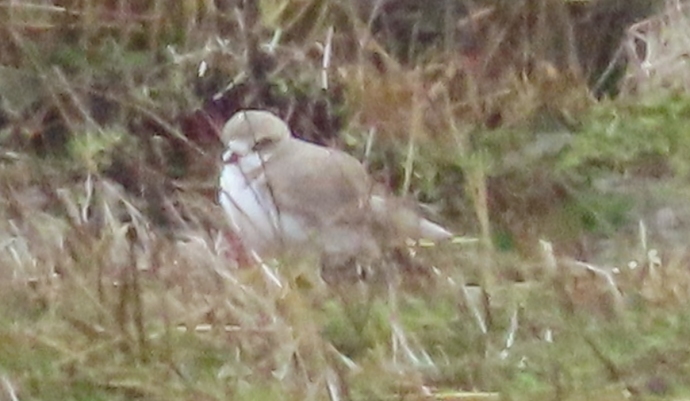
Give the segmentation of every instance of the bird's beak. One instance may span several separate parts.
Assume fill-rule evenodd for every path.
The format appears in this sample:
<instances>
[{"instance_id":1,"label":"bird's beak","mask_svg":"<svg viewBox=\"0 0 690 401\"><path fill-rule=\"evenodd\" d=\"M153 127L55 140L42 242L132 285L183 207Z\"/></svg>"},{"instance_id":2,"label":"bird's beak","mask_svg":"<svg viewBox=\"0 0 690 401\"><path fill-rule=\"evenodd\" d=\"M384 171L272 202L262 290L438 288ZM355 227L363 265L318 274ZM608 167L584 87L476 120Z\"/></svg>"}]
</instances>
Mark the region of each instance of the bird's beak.
<instances>
[{"instance_id":1,"label":"bird's beak","mask_svg":"<svg viewBox=\"0 0 690 401\"><path fill-rule=\"evenodd\" d=\"M232 150L228 150L223 154L222 159L225 165L226 164L235 164L239 161L240 155Z\"/></svg>"}]
</instances>

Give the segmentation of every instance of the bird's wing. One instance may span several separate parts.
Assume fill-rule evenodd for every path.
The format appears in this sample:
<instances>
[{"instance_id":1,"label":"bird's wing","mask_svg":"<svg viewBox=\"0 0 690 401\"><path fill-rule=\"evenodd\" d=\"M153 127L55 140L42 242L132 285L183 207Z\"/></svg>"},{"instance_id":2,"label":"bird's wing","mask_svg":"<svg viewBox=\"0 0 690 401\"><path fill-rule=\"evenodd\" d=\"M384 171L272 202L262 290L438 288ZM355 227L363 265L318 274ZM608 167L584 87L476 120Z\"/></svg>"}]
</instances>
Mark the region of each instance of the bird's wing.
<instances>
[{"instance_id":1,"label":"bird's wing","mask_svg":"<svg viewBox=\"0 0 690 401\"><path fill-rule=\"evenodd\" d=\"M373 183L365 169L357 159L343 152L317 146L303 141L292 140L281 148L266 164L266 176L279 213L287 213L293 216L298 216L312 226L322 228L337 226L341 236L351 229L363 233L369 229L374 229L371 233L383 241L397 243L408 238L415 239L443 240L452 237L451 233L444 228L424 218L415 210L396 198L376 195L372 193ZM287 170L281 166L291 166ZM289 194L298 193L297 197Z\"/></svg>"},{"instance_id":2,"label":"bird's wing","mask_svg":"<svg viewBox=\"0 0 690 401\"><path fill-rule=\"evenodd\" d=\"M293 139L283 145L265 165L267 181L280 213L287 213L304 219L317 226L333 224L361 224L366 217L363 211L367 206L371 188L371 181L365 169L357 159L341 151L330 149Z\"/></svg>"}]
</instances>

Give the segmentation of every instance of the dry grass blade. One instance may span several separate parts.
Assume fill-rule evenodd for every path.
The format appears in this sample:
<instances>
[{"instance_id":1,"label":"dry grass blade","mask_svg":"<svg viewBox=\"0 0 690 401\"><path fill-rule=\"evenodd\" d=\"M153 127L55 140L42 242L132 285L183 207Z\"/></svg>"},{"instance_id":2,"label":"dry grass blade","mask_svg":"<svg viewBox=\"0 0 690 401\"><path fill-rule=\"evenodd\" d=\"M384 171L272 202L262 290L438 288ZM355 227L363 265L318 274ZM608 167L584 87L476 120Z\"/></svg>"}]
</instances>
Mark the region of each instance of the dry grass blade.
<instances>
[{"instance_id":1,"label":"dry grass blade","mask_svg":"<svg viewBox=\"0 0 690 401\"><path fill-rule=\"evenodd\" d=\"M626 77L623 86L623 92L628 95L656 92L660 90L671 91L690 91L690 77L687 66L690 59L690 36L687 27L690 22L690 2L678 0L665 0L666 6L664 12L637 23L629 29L623 46L626 57L632 68Z\"/></svg>"}]
</instances>

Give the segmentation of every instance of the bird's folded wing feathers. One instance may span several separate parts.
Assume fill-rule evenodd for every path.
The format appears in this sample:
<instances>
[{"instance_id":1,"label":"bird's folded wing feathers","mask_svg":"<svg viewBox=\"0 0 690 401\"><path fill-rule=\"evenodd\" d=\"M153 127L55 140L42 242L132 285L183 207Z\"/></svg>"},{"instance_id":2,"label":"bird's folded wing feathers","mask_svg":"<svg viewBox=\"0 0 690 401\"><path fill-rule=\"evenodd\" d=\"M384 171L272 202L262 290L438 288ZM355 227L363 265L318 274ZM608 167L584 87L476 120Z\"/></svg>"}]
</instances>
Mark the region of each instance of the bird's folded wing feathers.
<instances>
[{"instance_id":1,"label":"bird's folded wing feathers","mask_svg":"<svg viewBox=\"0 0 690 401\"><path fill-rule=\"evenodd\" d=\"M265 166L267 179L276 204L280 212L303 216L313 224L321 225L336 222L347 224L349 219L353 219L352 224L361 224L362 215L361 208L365 207L371 190L371 184L367 172L358 160L344 153L295 140L280 149ZM299 198L287 195L294 192L300 193ZM274 166L290 166L289 170ZM314 205L319 205L316 211Z\"/></svg>"},{"instance_id":2,"label":"bird's folded wing feathers","mask_svg":"<svg viewBox=\"0 0 690 401\"><path fill-rule=\"evenodd\" d=\"M294 141L272 156L271 163L266 163L266 175L279 212L302 216L316 227L325 227L333 224L358 226L367 225L375 226L381 236L393 241L403 241L408 238L416 240L425 239L436 241L451 238L452 234L444 228L420 216L415 210L392 198L372 194L373 184L366 170L357 159L345 153L331 150L308 143ZM292 166L288 171L270 167L275 165ZM299 191L301 197L282 196ZM315 210L313 205L319 205L319 211Z\"/></svg>"}]
</instances>

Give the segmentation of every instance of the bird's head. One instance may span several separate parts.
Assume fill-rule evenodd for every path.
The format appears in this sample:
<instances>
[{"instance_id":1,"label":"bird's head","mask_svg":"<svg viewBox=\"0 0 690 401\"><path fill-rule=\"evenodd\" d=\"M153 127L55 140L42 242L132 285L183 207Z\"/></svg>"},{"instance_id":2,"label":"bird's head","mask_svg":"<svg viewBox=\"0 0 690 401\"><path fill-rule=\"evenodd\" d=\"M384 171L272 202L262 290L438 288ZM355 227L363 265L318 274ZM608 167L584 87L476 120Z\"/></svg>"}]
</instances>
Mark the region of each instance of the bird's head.
<instances>
[{"instance_id":1,"label":"bird's head","mask_svg":"<svg viewBox=\"0 0 690 401\"><path fill-rule=\"evenodd\" d=\"M232 162L231 158L236 159L256 153L265 154L269 153L280 143L291 136L289 128L285 122L275 115L267 111L257 110L241 110L235 114L228 120L223 129L221 135L221 139L227 147L224 157L226 162Z\"/></svg>"}]
</instances>

